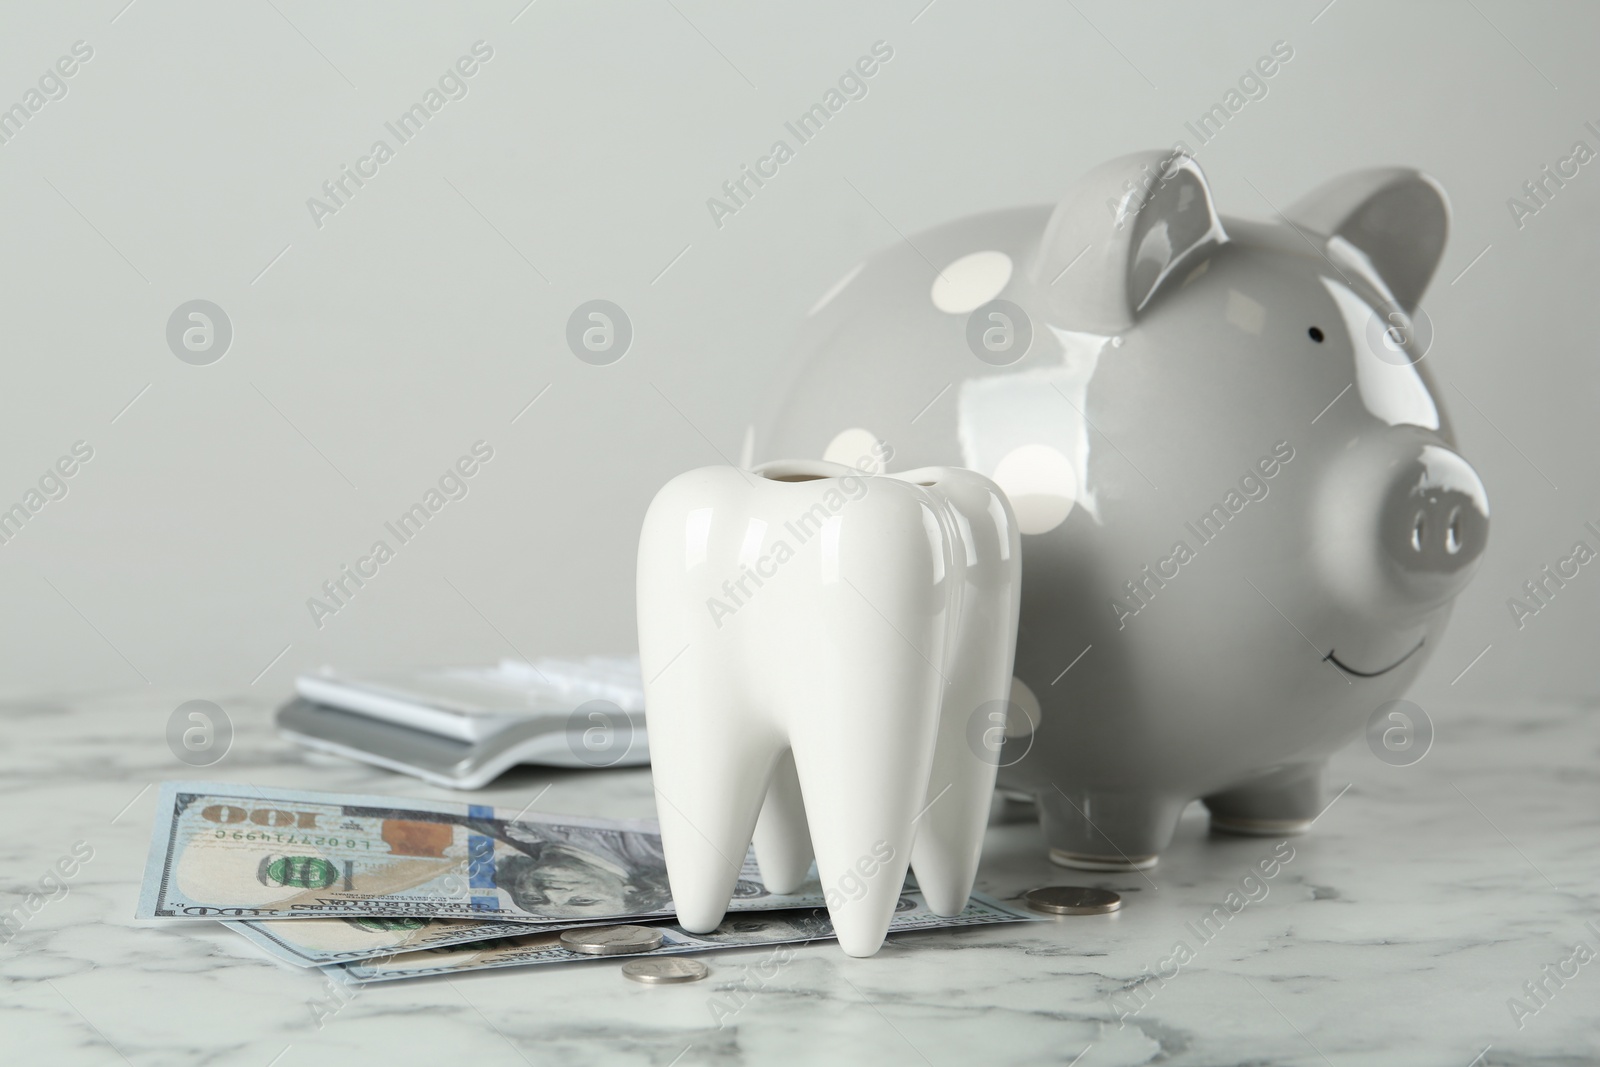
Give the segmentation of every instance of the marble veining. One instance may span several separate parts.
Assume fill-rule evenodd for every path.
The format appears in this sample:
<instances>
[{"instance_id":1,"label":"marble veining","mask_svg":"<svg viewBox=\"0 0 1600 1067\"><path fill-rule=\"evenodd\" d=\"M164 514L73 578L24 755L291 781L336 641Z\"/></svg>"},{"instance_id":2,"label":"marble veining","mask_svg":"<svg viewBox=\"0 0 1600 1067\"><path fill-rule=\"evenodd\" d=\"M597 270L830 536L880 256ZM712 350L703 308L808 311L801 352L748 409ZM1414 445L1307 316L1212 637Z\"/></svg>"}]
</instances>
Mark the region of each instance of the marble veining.
<instances>
[{"instance_id":1,"label":"marble veining","mask_svg":"<svg viewBox=\"0 0 1600 1067\"><path fill-rule=\"evenodd\" d=\"M1330 798L1349 783L1308 835L1292 839L1209 837L1201 811L1192 808L1157 869L1102 877L1050 867L1034 823L998 821L990 827L978 888L1001 898L1049 882L1103 885L1124 893L1124 910L1112 916L898 935L873 959L847 959L832 944L803 947L774 974L756 965L770 949L735 950L709 957L713 976L695 985L653 988L624 981L611 961L350 988L270 959L219 925L132 920L153 809L153 781L185 777L423 797L447 795L417 780L298 750L272 733L269 704L253 698L223 701L237 728L232 750L218 765L194 771L166 750L166 716L192 693L145 693L0 705L10 736L0 756L0 907L12 910L75 845L94 853L0 951L0 1064L408 1064L412 1063L714 1065L811 1063L1136 1065L1321 1064L1559 1065L1600 1061L1600 959L1556 983L1548 977L1581 941L1600 953L1600 831L1600 741L1594 707L1545 703L1434 709L1435 748L1414 767L1389 767L1356 743L1332 761ZM549 772L525 767L480 793L485 802L518 807L547 785L539 810L616 816L654 815L647 771ZM1539 1000L1524 985L1544 981ZM1270 878L1260 864L1280 857Z\"/></svg>"}]
</instances>

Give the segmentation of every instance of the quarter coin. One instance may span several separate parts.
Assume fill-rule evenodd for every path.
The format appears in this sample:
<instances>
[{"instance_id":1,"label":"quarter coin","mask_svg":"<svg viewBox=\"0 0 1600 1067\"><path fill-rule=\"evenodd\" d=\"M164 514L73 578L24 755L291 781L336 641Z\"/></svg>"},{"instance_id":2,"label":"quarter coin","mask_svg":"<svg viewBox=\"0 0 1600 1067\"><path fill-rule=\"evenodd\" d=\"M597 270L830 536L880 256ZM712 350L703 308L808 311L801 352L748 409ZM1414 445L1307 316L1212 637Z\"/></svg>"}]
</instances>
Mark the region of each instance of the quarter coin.
<instances>
[{"instance_id":1,"label":"quarter coin","mask_svg":"<svg viewBox=\"0 0 1600 1067\"><path fill-rule=\"evenodd\" d=\"M1113 891L1086 887L1066 886L1048 886L1035 889L1026 893L1023 898L1028 907L1036 911L1052 914L1069 915L1082 915L1105 914L1118 910L1121 905L1121 896Z\"/></svg>"},{"instance_id":2,"label":"quarter coin","mask_svg":"<svg viewBox=\"0 0 1600 1067\"><path fill-rule=\"evenodd\" d=\"M681 957L654 957L628 961L622 968L623 975L632 980L647 984L671 984L697 981L709 975L709 967L700 961Z\"/></svg>"}]
</instances>

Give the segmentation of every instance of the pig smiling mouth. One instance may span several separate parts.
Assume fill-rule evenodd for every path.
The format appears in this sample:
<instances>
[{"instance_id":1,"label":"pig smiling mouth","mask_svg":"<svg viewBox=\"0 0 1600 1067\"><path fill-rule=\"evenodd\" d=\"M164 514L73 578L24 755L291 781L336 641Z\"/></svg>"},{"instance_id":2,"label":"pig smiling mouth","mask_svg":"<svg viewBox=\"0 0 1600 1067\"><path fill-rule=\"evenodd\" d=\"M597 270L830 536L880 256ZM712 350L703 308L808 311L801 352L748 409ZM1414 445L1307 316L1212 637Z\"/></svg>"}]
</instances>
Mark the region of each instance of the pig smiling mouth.
<instances>
[{"instance_id":1,"label":"pig smiling mouth","mask_svg":"<svg viewBox=\"0 0 1600 1067\"><path fill-rule=\"evenodd\" d=\"M1348 666L1338 659L1333 649L1323 659L1331 662L1339 669L1345 673L1364 678L1374 678L1387 673L1397 668L1423 647L1425 640L1425 636L1409 651L1393 664L1379 670L1371 672L1356 670Z\"/></svg>"}]
</instances>

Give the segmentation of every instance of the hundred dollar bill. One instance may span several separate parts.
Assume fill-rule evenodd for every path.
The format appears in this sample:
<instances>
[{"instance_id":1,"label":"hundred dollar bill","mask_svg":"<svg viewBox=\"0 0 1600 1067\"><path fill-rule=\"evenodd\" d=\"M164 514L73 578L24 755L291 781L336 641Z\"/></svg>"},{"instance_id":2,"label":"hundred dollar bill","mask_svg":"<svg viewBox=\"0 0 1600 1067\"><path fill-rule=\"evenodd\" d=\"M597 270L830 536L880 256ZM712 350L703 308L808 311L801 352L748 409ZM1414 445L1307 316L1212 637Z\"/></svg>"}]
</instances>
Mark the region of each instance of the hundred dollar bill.
<instances>
[{"instance_id":1,"label":"hundred dollar bill","mask_svg":"<svg viewBox=\"0 0 1600 1067\"><path fill-rule=\"evenodd\" d=\"M417 951L334 965L354 982L377 982L497 968L596 960L595 956L568 950L561 945L559 932L543 931L515 937ZM608 960L705 952L729 948L779 945L833 938L834 932L825 909L816 908L731 915L714 931L696 936L673 924L661 924L663 944L650 952L603 957ZM942 918L929 910L919 893L904 893L900 899L888 933L1037 920L1039 916L1028 915L981 894L974 894L962 914Z\"/></svg>"},{"instance_id":2,"label":"hundred dollar bill","mask_svg":"<svg viewBox=\"0 0 1600 1067\"><path fill-rule=\"evenodd\" d=\"M472 919L566 924L669 916L674 914L657 827L653 821L531 815L469 803L337 794L200 782L169 782L162 785L137 915L142 918L247 919L356 917ZM732 912L821 906L823 893L814 881L789 896L767 891L751 853L746 853L730 906Z\"/></svg>"},{"instance_id":3,"label":"hundred dollar bill","mask_svg":"<svg viewBox=\"0 0 1600 1067\"><path fill-rule=\"evenodd\" d=\"M560 931L570 928L564 924L545 926L525 922L424 918L390 918L371 916L324 919L223 921L224 925L279 959L303 967L317 967L485 940L525 935L533 931Z\"/></svg>"},{"instance_id":4,"label":"hundred dollar bill","mask_svg":"<svg viewBox=\"0 0 1600 1067\"><path fill-rule=\"evenodd\" d=\"M526 921L423 918L364 917L281 920L224 920L222 924L283 961L309 968L465 943L544 932L558 933L586 926L614 924L613 919L573 923L534 923Z\"/></svg>"}]
</instances>

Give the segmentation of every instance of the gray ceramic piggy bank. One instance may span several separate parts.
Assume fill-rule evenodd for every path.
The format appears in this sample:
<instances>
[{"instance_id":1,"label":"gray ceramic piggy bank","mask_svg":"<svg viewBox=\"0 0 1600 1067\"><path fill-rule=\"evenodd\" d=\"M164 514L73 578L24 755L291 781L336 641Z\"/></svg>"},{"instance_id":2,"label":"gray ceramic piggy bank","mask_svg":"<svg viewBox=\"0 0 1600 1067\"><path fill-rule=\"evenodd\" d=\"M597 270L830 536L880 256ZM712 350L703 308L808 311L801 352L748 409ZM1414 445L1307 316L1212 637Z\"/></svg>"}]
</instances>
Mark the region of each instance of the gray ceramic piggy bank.
<instances>
[{"instance_id":1,"label":"gray ceramic piggy bank","mask_svg":"<svg viewBox=\"0 0 1600 1067\"><path fill-rule=\"evenodd\" d=\"M1001 788L1036 797L1053 860L1097 869L1153 865L1189 801L1203 799L1215 829L1275 835L1303 831L1324 806L1320 778L1325 761L1418 674L1486 543L1489 504L1480 478L1458 452L1424 357L1431 336L1418 302L1436 269L1449 228L1446 197L1431 179L1405 168L1356 171L1325 184L1271 223L1220 217L1203 174L1191 158L1150 152L1118 159L1089 173L1057 204L975 215L909 238L852 269L808 314L794 379L762 454L858 462L889 452L889 470L947 464L974 468L1006 489L1022 531L1023 595L1012 704L1001 755Z\"/></svg>"}]
</instances>

